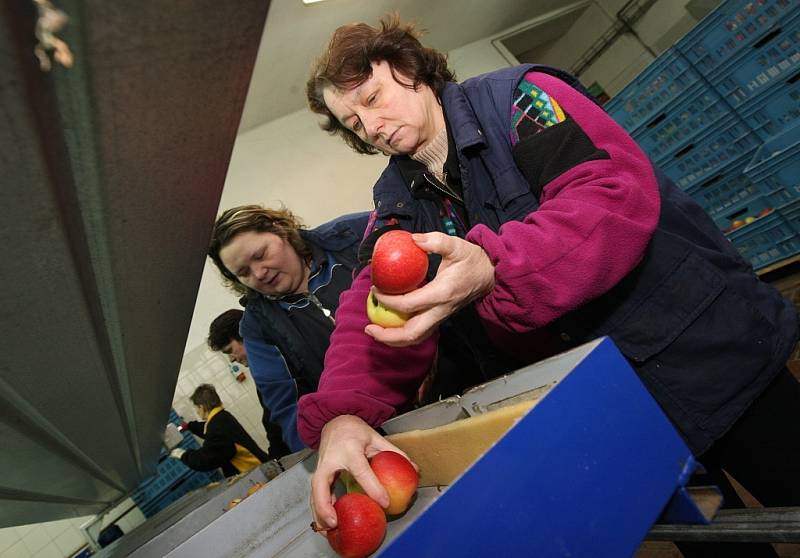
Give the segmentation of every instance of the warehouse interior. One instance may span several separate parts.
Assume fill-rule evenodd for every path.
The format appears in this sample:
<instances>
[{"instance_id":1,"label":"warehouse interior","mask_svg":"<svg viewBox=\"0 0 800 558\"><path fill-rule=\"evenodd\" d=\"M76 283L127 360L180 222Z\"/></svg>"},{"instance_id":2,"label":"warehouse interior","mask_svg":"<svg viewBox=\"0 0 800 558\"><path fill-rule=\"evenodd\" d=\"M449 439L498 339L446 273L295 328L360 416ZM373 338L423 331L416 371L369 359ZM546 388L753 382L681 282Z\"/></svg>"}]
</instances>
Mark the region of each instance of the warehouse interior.
<instances>
[{"instance_id":1,"label":"warehouse interior","mask_svg":"<svg viewBox=\"0 0 800 558\"><path fill-rule=\"evenodd\" d=\"M289 206L311 228L342 214L372 208L371 186L387 162L384 157L356 155L338 140L319 131L318 119L305 107L305 85L310 65L336 26L355 21L375 22L389 11L419 23L426 44L445 52L459 80L520 63L540 63L570 70L680 187L694 196L763 279L800 305L800 186L800 137L787 131L800 115L800 10L789 0L630 0L464 1L250 0L234 3L195 0L173 4L110 4L96 0L12 0L0 8L0 78L4 187L0 196L8 218L3 229L3 350L0 380L2 456L0 460L0 558L47 558L85 556L101 551L96 541L101 528L116 522L126 532L161 534L157 512L201 505L202 486L220 482L222 476L182 477L183 493L157 507L146 507L142 488L164 472L164 426L194 417L189 395L200 382L220 384L223 401L255 439L265 438L254 382L205 344L210 320L239 302L205 256L213 220L223 209L246 203ZM54 58L47 69L35 49L55 33L75 58L68 66ZM680 556L670 543L645 543L638 555L655 558ZM800 556L799 544L778 545L782 556ZM137 551L132 542L104 554L125 556ZM69 19L49 29L46 15L59 12ZM720 33L744 33L729 50ZM796 350L788 366L800 378L800 355Z\"/></svg>"}]
</instances>

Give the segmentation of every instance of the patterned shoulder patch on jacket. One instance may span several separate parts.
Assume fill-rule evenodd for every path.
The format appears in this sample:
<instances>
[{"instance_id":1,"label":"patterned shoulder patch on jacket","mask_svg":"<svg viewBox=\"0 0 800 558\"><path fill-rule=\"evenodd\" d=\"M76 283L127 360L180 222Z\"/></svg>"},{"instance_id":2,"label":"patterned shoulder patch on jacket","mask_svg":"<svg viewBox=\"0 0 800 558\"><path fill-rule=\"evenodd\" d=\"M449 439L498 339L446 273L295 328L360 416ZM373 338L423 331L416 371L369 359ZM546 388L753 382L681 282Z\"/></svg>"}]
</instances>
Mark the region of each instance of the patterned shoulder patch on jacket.
<instances>
[{"instance_id":1,"label":"patterned shoulder patch on jacket","mask_svg":"<svg viewBox=\"0 0 800 558\"><path fill-rule=\"evenodd\" d=\"M547 128L567 120L567 116L557 101L535 85L525 76L518 84L512 106L511 133L512 146L516 144L522 139L539 133Z\"/></svg>"}]
</instances>

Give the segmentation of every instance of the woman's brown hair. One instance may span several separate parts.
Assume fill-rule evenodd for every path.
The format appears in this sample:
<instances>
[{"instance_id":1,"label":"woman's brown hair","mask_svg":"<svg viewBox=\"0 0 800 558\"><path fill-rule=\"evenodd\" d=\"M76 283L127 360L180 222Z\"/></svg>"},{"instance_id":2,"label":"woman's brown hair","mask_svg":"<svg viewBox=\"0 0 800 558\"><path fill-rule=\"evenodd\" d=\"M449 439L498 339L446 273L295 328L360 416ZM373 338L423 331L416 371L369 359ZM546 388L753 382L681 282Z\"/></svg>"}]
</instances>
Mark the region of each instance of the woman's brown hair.
<instances>
[{"instance_id":1,"label":"woman's brown hair","mask_svg":"<svg viewBox=\"0 0 800 558\"><path fill-rule=\"evenodd\" d=\"M438 51L423 46L418 39L419 35L412 24L401 24L397 15L390 15L382 18L379 28L363 23L351 24L340 27L335 31L324 53L314 64L306 89L309 106L313 112L323 115L325 119L321 124L322 129L333 135L339 135L357 153L374 154L380 151L364 141L338 121L325 104L322 91L329 85L341 91L349 90L360 85L372 75L372 62L386 61L390 66L395 80L400 84L415 90L421 85L427 85L438 97L446 82L455 81L455 74L448 69L446 56Z\"/></svg>"},{"instance_id":2,"label":"woman's brown hair","mask_svg":"<svg viewBox=\"0 0 800 558\"><path fill-rule=\"evenodd\" d=\"M209 384L202 384L198 386L190 397L190 399L194 405L201 407L207 413L208 413L215 408L222 405L222 403L213 385Z\"/></svg>"},{"instance_id":3,"label":"woman's brown hair","mask_svg":"<svg viewBox=\"0 0 800 558\"><path fill-rule=\"evenodd\" d=\"M292 212L285 208L277 209L267 209L260 205L243 205L226 210L216 221L208 250L208 254L224 278L226 285L241 294L246 294L251 291L237 279L234 273L227 269L220 258L220 251L238 235L248 231L272 233L286 240L298 254L302 260L308 262L311 257L311 250L302 237L299 232L303 227L302 222Z\"/></svg>"}]
</instances>

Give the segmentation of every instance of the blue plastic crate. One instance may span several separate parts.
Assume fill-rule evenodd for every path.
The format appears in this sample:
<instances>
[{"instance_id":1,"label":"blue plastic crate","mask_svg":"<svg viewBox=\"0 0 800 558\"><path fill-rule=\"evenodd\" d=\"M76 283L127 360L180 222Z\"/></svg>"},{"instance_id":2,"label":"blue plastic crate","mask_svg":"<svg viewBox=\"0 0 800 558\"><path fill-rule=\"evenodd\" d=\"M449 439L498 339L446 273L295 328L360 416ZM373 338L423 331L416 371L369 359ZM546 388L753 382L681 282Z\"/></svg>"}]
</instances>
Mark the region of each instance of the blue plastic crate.
<instances>
[{"instance_id":1,"label":"blue plastic crate","mask_svg":"<svg viewBox=\"0 0 800 558\"><path fill-rule=\"evenodd\" d=\"M731 0L724 2L706 17L674 46L703 74L711 72L747 47L765 38L773 30L775 25L783 19L798 11L798 0Z\"/></svg>"},{"instance_id":2,"label":"blue plastic crate","mask_svg":"<svg viewBox=\"0 0 800 558\"><path fill-rule=\"evenodd\" d=\"M744 50L730 61L709 75L709 80L724 99L740 112L758 108L763 101L757 97L772 87L782 83L794 76L800 68L800 13L776 26L770 34ZM753 102L753 107L739 107Z\"/></svg>"},{"instance_id":3,"label":"blue plastic crate","mask_svg":"<svg viewBox=\"0 0 800 558\"><path fill-rule=\"evenodd\" d=\"M788 128L800 121L800 68L796 73L783 83L769 89L759 98L757 103L747 103L739 106L736 110L741 117L746 120L761 138L766 140Z\"/></svg>"},{"instance_id":4,"label":"blue plastic crate","mask_svg":"<svg viewBox=\"0 0 800 558\"><path fill-rule=\"evenodd\" d=\"M680 188L687 190L692 186L706 180L761 144L760 139L743 121L733 114L720 121L701 137L697 138L672 155L658 163L661 168Z\"/></svg>"},{"instance_id":5,"label":"blue plastic crate","mask_svg":"<svg viewBox=\"0 0 800 558\"><path fill-rule=\"evenodd\" d=\"M191 471L181 460L170 458L160 461L157 467L157 477L164 477L168 476L174 478Z\"/></svg>"},{"instance_id":6,"label":"blue plastic crate","mask_svg":"<svg viewBox=\"0 0 800 558\"><path fill-rule=\"evenodd\" d=\"M756 152L752 160L745 170L749 178L765 192L771 192L773 196L781 195L785 197L784 201L800 198L800 122L766 141Z\"/></svg>"},{"instance_id":7,"label":"blue plastic crate","mask_svg":"<svg viewBox=\"0 0 800 558\"><path fill-rule=\"evenodd\" d=\"M679 99L695 84L701 82L701 77L676 50L670 49L655 60L612 99L604 105L605 111L628 131L632 132L651 120L672 103Z\"/></svg>"},{"instance_id":8,"label":"blue plastic crate","mask_svg":"<svg viewBox=\"0 0 800 558\"><path fill-rule=\"evenodd\" d=\"M133 495L134 499L147 500L157 497L162 492L169 490L171 486L190 475L194 472L179 460L170 458L162 449L159 462L156 469L156 474L140 483Z\"/></svg>"},{"instance_id":9,"label":"blue plastic crate","mask_svg":"<svg viewBox=\"0 0 800 558\"><path fill-rule=\"evenodd\" d=\"M137 488L134 499L136 501L146 501L158 498L164 493L170 491L173 486L192 475L191 469L184 471L173 471L153 478Z\"/></svg>"},{"instance_id":10,"label":"blue plastic crate","mask_svg":"<svg viewBox=\"0 0 800 558\"><path fill-rule=\"evenodd\" d=\"M727 210L717 214L714 219L719 228L725 232L731 232L741 226L745 226L774 212L775 208L767 197L763 196L756 196L729 208Z\"/></svg>"},{"instance_id":11,"label":"blue plastic crate","mask_svg":"<svg viewBox=\"0 0 800 558\"><path fill-rule=\"evenodd\" d=\"M728 237L744 258L750 261L754 269L759 269L800 252L800 238L794 229L779 211L775 211L749 224L739 228L729 233Z\"/></svg>"},{"instance_id":12,"label":"blue plastic crate","mask_svg":"<svg viewBox=\"0 0 800 558\"><path fill-rule=\"evenodd\" d=\"M756 185L744 174L744 170L751 160L753 151L740 157L729 165L724 167L703 181L690 187L687 192L710 216L716 220L728 213L737 211L740 206L762 195L761 189ZM730 223L725 220L717 225L723 230L730 227Z\"/></svg>"},{"instance_id":13,"label":"blue plastic crate","mask_svg":"<svg viewBox=\"0 0 800 558\"><path fill-rule=\"evenodd\" d=\"M222 479L218 472L216 475L203 472L194 472L194 473L172 487L168 490L161 493L156 497L145 502L139 506L143 514L147 517L154 515L182 497L192 491L206 486L212 482Z\"/></svg>"},{"instance_id":14,"label":"blue plastic crate","mask_svg":"<svg viewBox=\"0 0 800 558\"><path fill-rule=\"evenodd\" d=\"M797 199L779 208L778 211L794 230L796 234L800 235L800 199Z\"/></svg>"},{"instance_id":15,"label":"blue plastic crate","mask_svg":"<svg viewBox=\"0 0 800 558\"><path fill-rule=\"evenodd\" d=\"M731 114L731 110L716 92L702 83L698 83L685 94L679 105L672 104L661 111L652 119L633 134L634 140L656 161L663 160L682 148L716 124L719 120Z\"/></svg>"}]
</instances>

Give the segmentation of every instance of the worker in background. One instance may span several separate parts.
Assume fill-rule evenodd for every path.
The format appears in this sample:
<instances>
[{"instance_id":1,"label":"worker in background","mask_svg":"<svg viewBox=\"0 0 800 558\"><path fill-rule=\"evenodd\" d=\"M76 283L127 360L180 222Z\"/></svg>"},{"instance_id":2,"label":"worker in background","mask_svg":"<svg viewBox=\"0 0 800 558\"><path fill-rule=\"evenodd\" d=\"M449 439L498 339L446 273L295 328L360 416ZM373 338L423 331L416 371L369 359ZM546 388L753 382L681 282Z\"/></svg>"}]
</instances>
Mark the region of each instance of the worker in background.
<instances>
[{"instance_id":1,"label":"worker in background","mask_svg":"<svg viewBox=\"0 0 800 558\"><path fill-rule=\"evenodd\" d=\"M190 468L199 471L209 471L220 467L226 477L246 472L269 460L270 456L259 447L234 416L223 408L222 403L214 387L209 384L200 384L190 398L201 421L192 421L188 423L188 430L205 441L200 449L190 449L176 448L171 451L170 456L180 460Z\"/></svg>"},{"instance_id":2,"label":"worker in background","mask_svg":"<svg viewBox=\"0 0 800 558\"><path fill-rule=\"evenodd\" d=\"M236 363L249 367L247 355L239 332L240 324L244 311L237 309L230 309L217 316L210 325L207 342L210 349L225 354L231 363ZM263 410L262 422L267 436L269 454L272 459L278 459L292 452L289 447L283 439L281 426L275 422L271 420L271 412L256 382L256 393Z\"/></svg>"}]
</instances>

